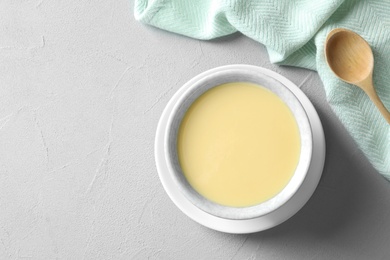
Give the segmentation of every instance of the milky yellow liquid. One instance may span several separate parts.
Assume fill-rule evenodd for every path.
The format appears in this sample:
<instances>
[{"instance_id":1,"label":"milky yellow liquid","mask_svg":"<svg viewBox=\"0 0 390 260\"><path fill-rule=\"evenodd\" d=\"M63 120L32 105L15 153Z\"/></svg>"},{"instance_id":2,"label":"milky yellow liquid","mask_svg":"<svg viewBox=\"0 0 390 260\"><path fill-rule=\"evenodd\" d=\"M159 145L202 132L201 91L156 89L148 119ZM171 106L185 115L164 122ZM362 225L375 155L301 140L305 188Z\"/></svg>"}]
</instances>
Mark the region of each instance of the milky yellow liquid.
<instances>
[{"instance_id":1,"label":"milky yellow liquid","mask_svg":"<svg viewBox=\"0 0 390 260\"><path fill-rule=\"evenodd\" d=\"M300 152L300 139L298 127L292 113L284 102L277 96L267 89L251 83L238 82L223 84L207 91L194 102L186 113L180 127L178 137L178 154L181 167L186 178L192 187L200 194L210 200L223 205L237 207L251 206L268 200L280 192L287 184L291 178L298 163Z\"/></svg>"}]
</instances>

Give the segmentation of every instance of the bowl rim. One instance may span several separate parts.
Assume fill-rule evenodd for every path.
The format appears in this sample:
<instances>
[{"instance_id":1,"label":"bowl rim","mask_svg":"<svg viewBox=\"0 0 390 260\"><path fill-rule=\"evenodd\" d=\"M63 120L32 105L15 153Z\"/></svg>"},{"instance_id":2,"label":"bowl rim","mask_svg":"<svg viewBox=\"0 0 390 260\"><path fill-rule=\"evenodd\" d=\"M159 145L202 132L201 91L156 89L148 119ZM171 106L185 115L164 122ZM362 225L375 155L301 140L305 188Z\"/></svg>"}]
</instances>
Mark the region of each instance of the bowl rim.
<instances>
[{"instance_id":1,"label":"bowl rim","mask_svg":"<svg viewBox=\"0 0 390 260\"><path fill-rule=\"evenodd\" d=\"M186 89L178 98L174 105L168 117L164 138L164 149L165 159L169 173L180 191L191 203L203 211L210 214L221 218L238 220L243 219L250 219L262 216L274 211L289 201L299 189L306 177L311 161L313 147L313 135L312 130L308 116L303 106L290 87L279 80L248 65L236 65L234 66L225 66L214 68L212 73L202 76L202 74L198 75L198 79L189 86ZM260 85L270 90L284 101L293 113L298 125L301 141L301 150L297 168L288 184L276 195L270 199L262 203L247 207L233 207L221 205L205 198L201 195L189 184L181 171L177 158L176 144L177 140L177 132L183 117L187 110L196 99L208 90L223 83L234 82L240 82L245 81ZM238 75L244 80L234 80Z\"/></svg>"}]
</instances>

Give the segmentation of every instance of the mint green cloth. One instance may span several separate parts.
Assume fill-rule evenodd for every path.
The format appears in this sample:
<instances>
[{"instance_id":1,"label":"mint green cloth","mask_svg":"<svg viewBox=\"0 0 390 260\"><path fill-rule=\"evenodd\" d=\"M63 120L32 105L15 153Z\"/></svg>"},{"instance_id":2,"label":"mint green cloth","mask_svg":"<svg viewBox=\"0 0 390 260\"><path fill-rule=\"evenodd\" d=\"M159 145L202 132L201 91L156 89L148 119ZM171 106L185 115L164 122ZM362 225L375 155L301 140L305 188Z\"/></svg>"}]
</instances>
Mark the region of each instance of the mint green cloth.
<instances>
[{"instance_id":1,"label":"mint green cloth","mask_svg":"<svg viewBox=\"0 0 390 260\"><path fill-rule=\"evenodd\" d=\"M390 108L390 0L360 1L324 0L320 1L306 0L298 0L294 1L282 0L267 1L261 0L150 0L135 0L135 18L140 21L166 30L199 39L207 40L231 34L237 31L265 45L268 51L271 62L286 65L297 66L317 70L319 75L323 82L328 102L366 156L376 169L386 178L390 181L390 127L363 91L358 88L345 83L336 78L327 66L324 55L324 43L327 33L332 29L338 27L348 28L358 33L366 39L372 47L375 59L374 82L377 91L385 106Z\"/></svg>"}]
</instances>

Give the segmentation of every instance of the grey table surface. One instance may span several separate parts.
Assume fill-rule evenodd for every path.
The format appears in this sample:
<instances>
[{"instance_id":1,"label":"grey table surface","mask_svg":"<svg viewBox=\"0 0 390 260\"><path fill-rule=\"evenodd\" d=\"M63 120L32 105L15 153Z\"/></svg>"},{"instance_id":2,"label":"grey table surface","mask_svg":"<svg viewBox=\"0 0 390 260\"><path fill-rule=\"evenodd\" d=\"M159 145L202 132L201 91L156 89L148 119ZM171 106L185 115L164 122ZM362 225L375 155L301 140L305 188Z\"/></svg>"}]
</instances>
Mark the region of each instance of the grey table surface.
<instances>
[{"instance_id":1,"label":"grey table surface","mask_svg":"<svg viewBox=\"0 0 390 260\"><path fill-rule=\"evenodd\" d=\"M277 66L270 63L264 46L238 33L218 40L200 41L142 25L133 19L133 2L124 0L116 1L13 1L9 0L0 2L0 248L0 259L299 259L390 259L390 185L369 163L327 104L322 84L316 72L297 68ZM160 183L154 161L154 140L157 123L164 107L175 92L187 81L199 73L217 66L237 63L254 65L272 69L288 78L303 90L316 107L323 124L327 145L326 162L322 178L312 198L296 215L282 224L266 231L248 235L231 235L211 230L196 223L183 214L170 200Z\"/></svg>"}]
</instances>

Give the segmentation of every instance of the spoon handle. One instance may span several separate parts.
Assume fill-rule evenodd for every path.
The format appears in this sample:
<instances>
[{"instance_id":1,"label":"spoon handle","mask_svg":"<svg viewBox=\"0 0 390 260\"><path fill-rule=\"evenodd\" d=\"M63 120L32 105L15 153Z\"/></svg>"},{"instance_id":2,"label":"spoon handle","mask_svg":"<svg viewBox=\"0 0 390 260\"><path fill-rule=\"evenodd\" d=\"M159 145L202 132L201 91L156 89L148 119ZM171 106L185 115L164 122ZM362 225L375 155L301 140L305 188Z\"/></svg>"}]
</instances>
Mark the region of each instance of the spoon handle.
<instances>
[{"instance_id":1,"label":"spoon handle","mask_svg":"<svg viewBox=\"0 0 390 260\"><path fill-rule=\"evenodd\" d=\"M373 88L366 88L365 91L366 93L370 98L376 106L382 115L390 125L390 113L386 108L380 99L375 90L373 86L371 87Z\"/></svg>"}]
</instances>

